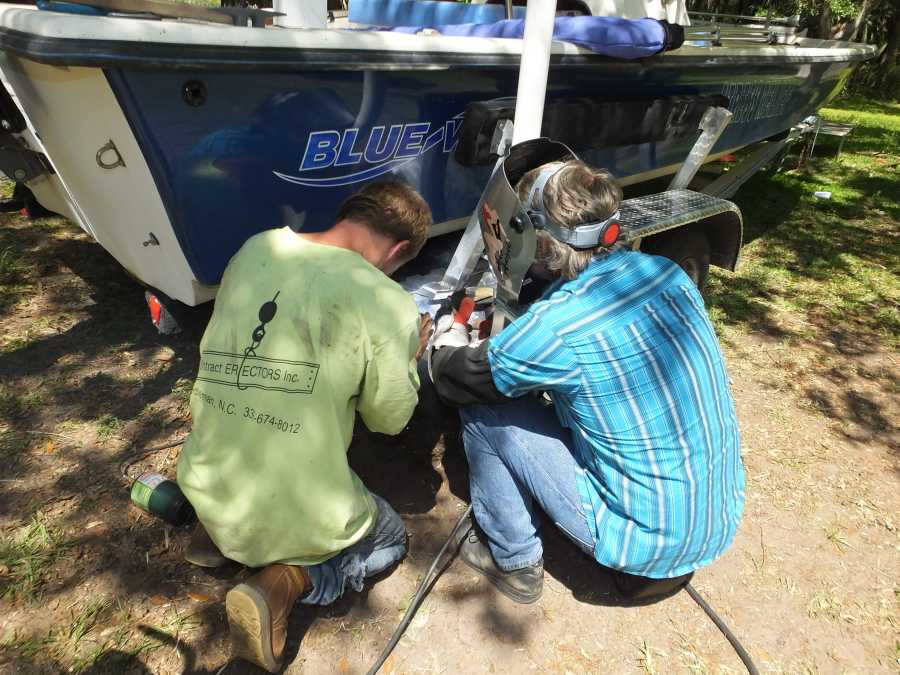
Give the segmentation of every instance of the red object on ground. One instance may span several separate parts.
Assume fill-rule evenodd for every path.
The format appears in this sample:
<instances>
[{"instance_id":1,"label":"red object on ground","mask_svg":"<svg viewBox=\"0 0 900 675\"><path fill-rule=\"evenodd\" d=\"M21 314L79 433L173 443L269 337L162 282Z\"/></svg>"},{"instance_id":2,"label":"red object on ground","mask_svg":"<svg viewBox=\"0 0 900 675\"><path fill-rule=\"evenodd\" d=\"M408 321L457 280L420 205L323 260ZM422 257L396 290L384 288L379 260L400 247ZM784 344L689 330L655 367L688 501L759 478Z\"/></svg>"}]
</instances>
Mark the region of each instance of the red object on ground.
<instances>
[{"instance_id":1,"label":"red object on ground","mask_svg":"<svg viewBox=\"0 0 900 675\"><path fill-rule=\"evenodd\" d=\"M155 327L159 328L162 317L163 308L157 297L152 294L148 293L146 298L151 317L151 320Z\"/></svg>"}]
</instances>

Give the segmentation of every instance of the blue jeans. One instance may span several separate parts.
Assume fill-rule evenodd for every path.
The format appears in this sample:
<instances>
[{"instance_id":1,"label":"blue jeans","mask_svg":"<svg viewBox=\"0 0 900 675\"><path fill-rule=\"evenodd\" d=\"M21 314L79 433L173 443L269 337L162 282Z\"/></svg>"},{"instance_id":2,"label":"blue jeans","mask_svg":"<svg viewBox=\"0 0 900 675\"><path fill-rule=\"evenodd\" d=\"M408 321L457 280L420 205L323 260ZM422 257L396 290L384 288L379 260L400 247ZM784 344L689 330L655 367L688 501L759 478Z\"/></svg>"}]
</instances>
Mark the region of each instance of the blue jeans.
<instances>
[{"instance_id":1,"label":"blue jeans","mask_svg":"<svg viewBox=\"0 0 900 675\"><path fill-rule=\"evenodd\" d=\"M301 599L304 604L329 605L343 595L348 586L358 592L362 590L365 578L377 575L405 556L407 549L407 536L403 521L393 508L384 499L372 494L378 510L375 524L366 536L334 557L322 563L306 567L313 589Z\"/></svg>"},{"instance_id":2,"label":"blue jeans","mask_svg":"<svg viewBox=\"0 0 900 675\"><path fill-rule=\"evenodd\" d=\"M500 569L510 571L530 566L542 560L543 548L539 537L535 501L555 523L559 529L583 551L593 557L594 543L577 485L577 477L583 470L575 459L570 431L562 427L553 410L533 397L527 396L506 404L491 406L472 406L461 410L464 443L470 469L470 489L474 514L479 525L486 535L493 558Z\"/></svg>"}]
</instances>

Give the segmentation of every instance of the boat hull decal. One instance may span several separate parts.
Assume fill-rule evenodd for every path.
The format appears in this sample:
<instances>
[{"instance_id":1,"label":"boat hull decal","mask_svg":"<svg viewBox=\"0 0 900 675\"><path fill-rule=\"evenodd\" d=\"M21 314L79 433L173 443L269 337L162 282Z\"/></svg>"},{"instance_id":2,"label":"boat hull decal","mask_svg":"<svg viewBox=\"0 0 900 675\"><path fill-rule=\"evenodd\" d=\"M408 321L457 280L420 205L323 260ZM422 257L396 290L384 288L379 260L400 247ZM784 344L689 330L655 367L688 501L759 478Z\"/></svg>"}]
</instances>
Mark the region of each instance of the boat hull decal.
<instances>
[{"instance_id":1,"label":"boat hull decal","mask_svg":"<svg viewBox=\"0 0 900 675\"><path fill-rule=\"evenodd\" d=\"M276 171L272 173L282 180L301 186L316 188L342 187L367 182L396 170L436 148L447 154L455 150L462 114L459 114L429 134L431 122L420 122L403 125L392 125L385 139L385 126L376 126L369 131L362 150L354 151L359 138L365 138L356 127L341 132L337 130L317 131L311 133L300 165L300 172L316 171L333 167L353 166L363 163L374 163L368 168L332 177L318 177L291 175Z\"/></svg>"}]
</instances>

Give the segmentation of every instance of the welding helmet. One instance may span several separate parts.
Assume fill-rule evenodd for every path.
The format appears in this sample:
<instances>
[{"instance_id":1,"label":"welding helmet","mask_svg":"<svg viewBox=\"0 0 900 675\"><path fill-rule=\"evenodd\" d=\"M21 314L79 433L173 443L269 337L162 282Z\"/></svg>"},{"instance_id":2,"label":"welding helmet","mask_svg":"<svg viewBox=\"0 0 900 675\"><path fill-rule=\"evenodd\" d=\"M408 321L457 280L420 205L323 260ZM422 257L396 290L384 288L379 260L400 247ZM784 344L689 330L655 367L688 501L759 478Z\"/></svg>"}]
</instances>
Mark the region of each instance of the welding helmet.
<instances>
[{"instance_id":1,"label":"welding helmet","mask_svg":"<svg viewBox=\"0 0 900 675\"><path fill-rule=\"evenodd\" d=\"M544 207L543 191L549 180L565 163L579 158L565 144L544 138L539 138L516 144L495 171L478 204L477 213L491 270L497 278L497 299L504 304L515 307L526 274L534 261L536 248L535 230L541 229L557 240L575 248L594 248L598 246L613 246L619 237L618 211L605 221L583 223L574 228L568 228L550 218ZM535 181L525 205L520 201L514 187L528 171L544 166Z\"/></svg>"}]
</instances>

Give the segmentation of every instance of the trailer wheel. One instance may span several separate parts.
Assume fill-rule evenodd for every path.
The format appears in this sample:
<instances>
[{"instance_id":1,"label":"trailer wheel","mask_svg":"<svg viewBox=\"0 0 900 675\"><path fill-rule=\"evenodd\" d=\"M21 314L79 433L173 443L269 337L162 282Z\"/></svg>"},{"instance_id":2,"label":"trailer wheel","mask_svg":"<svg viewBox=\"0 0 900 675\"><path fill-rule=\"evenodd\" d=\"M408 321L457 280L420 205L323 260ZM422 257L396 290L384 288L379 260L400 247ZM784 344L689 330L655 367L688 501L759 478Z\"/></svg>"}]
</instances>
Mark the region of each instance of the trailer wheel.
<instances>
[{"instance_id":1,"label":"trailer wheel","mask_svg":"<svg viewBox=\"0 0 900 675\"><path fill-rule=\"evenodd\" d=\"M677 263L687 274L700 290L704 288L708 277L710 260L710 244L704 233L688 227L668 231L649 238L642 242L641 250L648 253L665 257Z\"/></svg>"}]
</instances>

